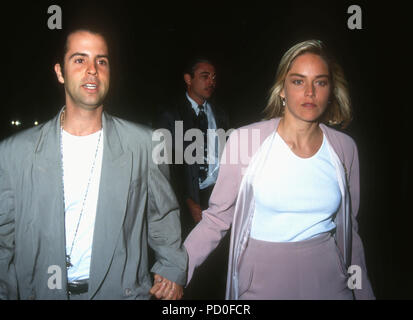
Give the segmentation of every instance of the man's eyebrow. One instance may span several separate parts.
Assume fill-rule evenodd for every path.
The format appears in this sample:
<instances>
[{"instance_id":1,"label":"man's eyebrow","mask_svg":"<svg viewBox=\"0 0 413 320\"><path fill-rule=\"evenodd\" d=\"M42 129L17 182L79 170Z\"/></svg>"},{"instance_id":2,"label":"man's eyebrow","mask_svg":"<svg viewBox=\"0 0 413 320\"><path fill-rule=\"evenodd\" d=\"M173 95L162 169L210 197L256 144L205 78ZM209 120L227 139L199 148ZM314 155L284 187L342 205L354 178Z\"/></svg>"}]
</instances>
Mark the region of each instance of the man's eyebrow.
<instances>
[{"instance_id":1,"label":"man's eyebrow","mask_svg":"<svg viewBox=\"0 0 413 320\"><path fill-rule=\"evenodd\" d=\"M216 77L216 73L212 73L207 71L202 71L204 72L200 72L200 75L211 75L212 77Z\"/></svg>"},{"instance_id":2,"label":"man's eyebrow","mask_svg":"<svg viewBox=\"0 0 413 320\"><path fill-rule=\"evenodd\" d=\"M68 58L69 60L76 56L88 57L89 55L85 53L77 52L74 53ZM104 58L109 59L109 56L105 54L101 54L96 56L98 58Z\"/></svg>"},{"instance_id":3,"label":"man's eyebrow","mask_svg":"<svg viewBox=\"0 0 413 320\"><path fill-rule=\"evenodd\" d=\"M76 52L74 53L73 54L69 56L68 60L69 60L76 56L82 56L86 57L89 56L85 53Z\"/></svg>"},{"instance_id":4,"label":"man's eyebrow","mask_svg":"<svg viewBox=\"0 0 413 320\"><path fill-rule=\"evenodd\" d=\"M288 76L296 76L304 78L307 76L301 74L295 73L293 73ZM314 78L329 77L329 75L325 74L320 74L322 75L318 75Z\"/></svg>"}]
</instances>

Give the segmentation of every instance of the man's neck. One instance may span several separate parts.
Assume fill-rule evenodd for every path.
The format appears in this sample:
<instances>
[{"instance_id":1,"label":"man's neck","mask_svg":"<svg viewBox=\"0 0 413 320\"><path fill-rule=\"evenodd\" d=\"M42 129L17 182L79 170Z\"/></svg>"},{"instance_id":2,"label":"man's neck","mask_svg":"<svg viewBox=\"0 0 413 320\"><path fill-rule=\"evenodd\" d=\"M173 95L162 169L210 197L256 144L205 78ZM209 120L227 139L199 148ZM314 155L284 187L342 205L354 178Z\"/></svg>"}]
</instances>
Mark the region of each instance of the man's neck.
<instances>
[{"instance_id":1,"label":"man's neck","mask_svg":"<svg viewBox=\"0 0 413 320\"><path fill-rule=\"evenodd\" d=\"M205 99L202 98L198 96L193 94L193 92L187 91L188 96L199 105L203 105L205 103Z\"/></svg>"},{"instance_id":2,"label":"man's neck","mask_svg":"<svg viewBox=\"0 0 413 320\"><path fill-rule=\"evenodd\" d=\"M84 136L92 134L98 131L102 128L102 116L103 106L98 107L90 110L78 107L67 105L65 109L64 114L62 118L62 125L64 130L69 133L73 135L80 136Z\"/></svg>"}]
</instances>

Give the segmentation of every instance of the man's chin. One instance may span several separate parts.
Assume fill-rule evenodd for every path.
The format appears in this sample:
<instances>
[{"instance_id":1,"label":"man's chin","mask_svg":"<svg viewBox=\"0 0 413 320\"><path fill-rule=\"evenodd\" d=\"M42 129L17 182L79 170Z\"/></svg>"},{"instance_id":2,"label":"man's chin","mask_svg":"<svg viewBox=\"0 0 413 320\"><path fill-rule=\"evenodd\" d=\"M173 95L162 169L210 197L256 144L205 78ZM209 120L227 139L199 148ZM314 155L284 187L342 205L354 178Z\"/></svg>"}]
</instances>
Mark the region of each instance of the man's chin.
<instances>
[{"instance_id":1,"label":"man's chin","mask_svg":"<svg viewBox=\"0 0 413 320\"><path fill-rule=\"evenodd\" d=\"M102 106L103 106L104 99L100 98L101 99L85 99L82 101L78 101L80 102L79 104L82 108L92 110L94 110Z\"/></svg>"},{"instance_id":2,"label":"man's chin","mask_svg":"<svg viewBox=\"0 0 413 320\"><path fill-rule=\"evenodd\" d=\"M101 107L103 107L103 101L100 101L95 103L85 102L78 103L75 105L82 109L90 111L93 111Z\"/></svg>"},{"instance_id":3,"label":"man's chin","mask_svg":"<svg viewBox=\"0 0 413 320\"><path fill-rule=\"evenodd\" d=\"M92 111L98 109L98 108L103 106L104 98L105 97L98 96L90 97L92 96L87 97L78 95L79 96L75 96L68 94L66 98L66 104L68 105L72 105L79 108L86 110Z\"/></svg>"}]
</instances>

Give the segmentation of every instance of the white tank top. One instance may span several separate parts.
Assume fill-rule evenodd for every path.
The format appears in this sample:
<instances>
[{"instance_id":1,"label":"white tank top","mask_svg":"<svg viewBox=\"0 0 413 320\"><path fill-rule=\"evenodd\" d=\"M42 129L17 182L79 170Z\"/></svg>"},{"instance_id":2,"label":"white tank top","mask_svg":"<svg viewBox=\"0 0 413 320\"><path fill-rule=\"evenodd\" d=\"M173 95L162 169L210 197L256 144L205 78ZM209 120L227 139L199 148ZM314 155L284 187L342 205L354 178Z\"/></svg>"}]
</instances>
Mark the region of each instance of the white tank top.
<instances>
[{"instance_id":1,"label":"white tank top","mask_svg":"<svg viewBox=\"0 0 413 320\"><path fill-rule=\"evenodd\" d=\"M270 153L265 162L259 176L254 180L253 185L255 200L255 208L250 236L254 239L273 242L290 242L306 240L315 237L321 233L331 231L336 227L333 219L335 214L338 210L341 202L341 194L334 165L330 156L327 139L324 135L322 144L318 151L311 158L301 158L294 154L282 138L276 133Z\"/></svg>"}]
</instances>

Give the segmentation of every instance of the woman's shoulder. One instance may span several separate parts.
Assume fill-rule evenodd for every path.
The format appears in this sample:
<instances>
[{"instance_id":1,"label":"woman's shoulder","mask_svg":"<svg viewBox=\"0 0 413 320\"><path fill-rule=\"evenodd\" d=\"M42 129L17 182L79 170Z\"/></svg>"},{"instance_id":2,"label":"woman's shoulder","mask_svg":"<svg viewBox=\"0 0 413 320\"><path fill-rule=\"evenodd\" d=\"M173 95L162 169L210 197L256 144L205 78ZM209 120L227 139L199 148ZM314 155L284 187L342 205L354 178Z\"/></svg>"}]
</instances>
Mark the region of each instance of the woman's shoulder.
<instances>
[{"instance_id":1,"label":"woman's shoulder","mask_svg":"<svg viewBox=\"0 0 413 320\"><path fill-rule=\"evenodd\" d=\"M355 142L353 138L349 135L345 133L344 132L330 126L328 126L324 124L320 124L320 125L325 133L333 137L338 140L342 143L353 145L355 145Z\"/></svg>"},{"instance_id":2,"label":"woman's shoulder","mask_svg":"<svg viewBox=\"0 0 413 320\"><path fill-rule=\"evenodd\" d=\"M273 131L277 122L279 121L279 118L272 118L274 119L264 120L263 120L246 125L238 128L237 130L251 130L255 129L264 130L269 130Z\"/></svg>"},{"instance_id":3,"label":"woman's shoulder","mask_svg":"<svg viewBox=\"0 0 413 320\"><path fill-rule=\"evenodd\" d=\"M323 124L319 124L324 133L327 137L327 139L341 159L344 158L348 158L352 159L358 152L356 143L354 139L349 135L335 128Z\"/></svg>"},{"instance_id":4,"label":"woman's shoulder","mask_svg":"<svg viewBox=\"0 0 413 320\"><path fill-rule=\"evenodd\" d=\"M279 119L270 119L249 124L245 126L240 127L232 131L230 135L226 144L226 151L232 156L237 156L244 161L245 159L249 159L253 156L263 143L275 130L278 123Z\"/></svg>"},{"instance_id":5,"label":"woman's shoulder","mask_svg":"<svg viewBox=\"0 0 413 320\"><path fill-rule=\"evenodd\" d=\"M230 136L230 139L236 137L237 137L243 140L247 137L259 137L261 142L272 133L273 133L277 126L279 121L279 117L274 119L264 120L252 123L238 128L233 130Z\"/></svg>"}]
</instances>

